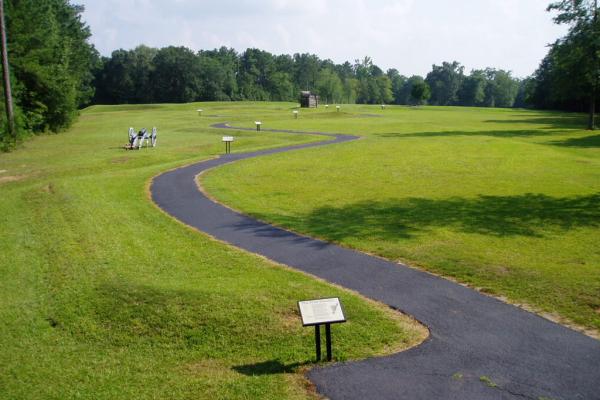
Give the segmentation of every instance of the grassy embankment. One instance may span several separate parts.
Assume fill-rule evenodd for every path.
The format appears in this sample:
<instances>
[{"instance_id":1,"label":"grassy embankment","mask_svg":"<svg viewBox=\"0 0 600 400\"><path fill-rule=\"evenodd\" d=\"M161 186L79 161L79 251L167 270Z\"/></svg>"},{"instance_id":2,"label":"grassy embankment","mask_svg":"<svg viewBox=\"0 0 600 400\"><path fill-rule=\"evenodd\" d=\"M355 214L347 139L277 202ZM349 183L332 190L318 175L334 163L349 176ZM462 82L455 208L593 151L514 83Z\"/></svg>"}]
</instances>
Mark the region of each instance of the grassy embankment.
<instances>
[{"instance_id":1,"label":"grassy embankment","mask_svg":"<svg viewBox=\"0 0 600 400\"><path fill-rule=\"evenodd\" d=\"M339 359L359 358L407 347L420 339L422 332L407 319L345 291L221 244L182 225L158 210L148 198L147 183L159 172L222 153L221 131L207 127L214 122L244 123L290 113L291 104L201 104L206 111L201 119L195 113L198 104L178 105L93 107L84 111L77 124L67 132L34 138L12 154L0 154L0 320L0 398L179 399L275 399L312 397L301 374L313 357L313 329L302 329L296 309L296 300L326 296L341 296L350 322L335 327L335 356ZM235 134L234 152L320 139L296 135L245 132ZM125 143L128 126L150 128L155 124L159 129L159 147L128 152L118 148Z\"/></svg>"},{"instance_id":2,"label":"grassy embankment","mask_svg":"<svg viewBox=\"0 0 600 400\"><path fill-rule=\"evenodd\" d=\"M262 219L314 236L411 264L460 281L515 302L529 304L539 311L574 322L590 330L600 330L600 159L600 134L584 130L586 117L580 115L518 110L429 107L412 108L408 107L343 106L339 113L334 109L302 110L298 121L276 115L264 121L265 127L353 133L363 136L362 140L346 144L244 161L212 171L203 180L210 193L228 205ZM234 186L226 183L243 173L244 179Z\"/></svg>"}]
</instances>

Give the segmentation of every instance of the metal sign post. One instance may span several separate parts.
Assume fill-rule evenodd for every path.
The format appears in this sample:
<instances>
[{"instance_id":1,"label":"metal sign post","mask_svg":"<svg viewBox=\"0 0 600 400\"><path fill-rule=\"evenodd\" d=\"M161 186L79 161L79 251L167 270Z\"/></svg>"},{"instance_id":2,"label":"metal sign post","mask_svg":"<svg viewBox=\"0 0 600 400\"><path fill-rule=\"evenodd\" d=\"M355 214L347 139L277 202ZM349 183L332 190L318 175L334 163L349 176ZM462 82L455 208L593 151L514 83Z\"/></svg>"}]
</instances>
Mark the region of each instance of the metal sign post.
<instances>
[{"instance_id":1,"label":"metal sign post","mask_svg":"<svg viewBox=\"0 0 600 400\"><path fill-rule=\"evenodd\" d=\"M321 360L321 325L325 325L326 346L327 358L328 362L332 360L332 350L331 327L331 323L341 323L346 322L343 309L341 304L339 298L327 298L322 299L303 301L299 301L298 305L302 319L303 326L315 326L315 335L316 357L317 362Z\"/></svg>"},{"instance_id":2,"label":"metal sign post","mask_svg":"<svg viewBox=\"0 0 600 400\"><path fill-rule=\"evenodd\" d=\"M223 136L222 140L225 144L225 152L226 154L230 154L231 148L231 142L235 141L233 136Z\"/></svg>"},{"instance_id":3,"label":"metal sign post","mask_svg":"<svg viewBox=\"0 0 600 400\"><path fill-rule=\"evenodd\" d=\"M326 334L326 344L327 360L331 362L332 356L332 352L331 333L331 325L332 324L329 323L325 324Z\"/></svg>"},{"instance_id":4,"label":"metal sign post","mask_svg":"<svg viewBox=\"0 0 600 400\"><path fill-rule=\"evenodd\" d=\"M320 325L315 325L315 338L316 354L316 358L317 362L321 360L321 344L320 329Z\"/></svg>"}]
</instances>

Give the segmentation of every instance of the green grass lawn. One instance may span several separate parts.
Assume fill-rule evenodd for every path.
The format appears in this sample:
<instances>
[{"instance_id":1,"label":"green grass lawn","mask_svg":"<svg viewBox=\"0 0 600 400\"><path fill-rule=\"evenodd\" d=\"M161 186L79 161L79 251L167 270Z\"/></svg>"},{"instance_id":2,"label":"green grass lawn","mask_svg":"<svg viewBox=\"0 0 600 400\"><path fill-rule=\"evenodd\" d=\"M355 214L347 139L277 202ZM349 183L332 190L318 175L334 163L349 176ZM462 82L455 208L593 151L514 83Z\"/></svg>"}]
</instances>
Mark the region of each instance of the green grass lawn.
<instances>
[{"instance_id":1,"label":"green grass lawn","mask_svg":"<svg viewBox=\"0 0 600 400\"><path fill-rule=\"evenodd\" d=\"M297 300L340 295L350 321L333 328L337 360L360 358L406 348L423 339L425 331L407 318L343 290L219 243L171 219L150 202L147 191L150 179L162 171L222 153L221 131L208 127L217 121L244 124L291 114L292 104L213 103L209 104L92 107L84 111L75 126L64 134L36 137L11 154L0 154L0 350L0 399L159 399L294 399L314 397L302 374L314 358L313 329L302 328L296 307ZM309 136L249 132L235 133L234 152L319 140ZM128 126L149 128L158 126L158 148L127 152L120 147L126 142ZM195 111L200 106L206 110L200 119Z\"/></svg>"},{"instance_id":2,"label":"green grass lawn","mask_svg":"<svg viewBox=\"0 0 600 400\"><path fill-rule=\"evenodd\" d=\"M263 127L354 133L364 137L354 142L243 161L214 170L203 177L203 185L220 201L254 216L310 235L407 263L460 281L488 292L577 324L591 330L600 331L600 134L579 129L585 126L585 115L520 110L437 107L412 107L343 106L338 113L335 109L301 110L297 121L285 115L264 119Z\"/></svg>"}]
</instances>

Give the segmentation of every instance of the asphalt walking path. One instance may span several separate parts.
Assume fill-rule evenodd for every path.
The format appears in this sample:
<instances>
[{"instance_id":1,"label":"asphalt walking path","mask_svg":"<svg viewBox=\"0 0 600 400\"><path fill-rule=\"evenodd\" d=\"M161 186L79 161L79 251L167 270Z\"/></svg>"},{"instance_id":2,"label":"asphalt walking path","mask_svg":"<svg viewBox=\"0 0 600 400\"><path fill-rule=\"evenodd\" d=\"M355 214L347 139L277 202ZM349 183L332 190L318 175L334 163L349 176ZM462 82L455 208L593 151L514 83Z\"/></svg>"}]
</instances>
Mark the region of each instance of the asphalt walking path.
<instances>
[{"instance_id":1,"label":"asphalt walking path","mask_svg":"<svg viewBox=\"0 0 600 400\"><path fill-rule=\"evenodd\" d=\"M226 155L167 172L155 178L151 186L152 199L162 209L184 223L238 247L353 290L415 317L430 329L430 337L421 345L395 355L315 367L307 375L316 384L318 392L331 399L453 399L468 400L497 399L572 400L577 399L600 400L600 342L577 332L458 284L409 267L325 242L294 234L237 213L212 201L198 190L194 177L208 169L242 159L350 141L358 137L312 132L281 131L288 133L299 133L329 136L331 140L249 153ZM218 124L213 127L236 129L226 124Z\"/></svg>"}]
</instances>

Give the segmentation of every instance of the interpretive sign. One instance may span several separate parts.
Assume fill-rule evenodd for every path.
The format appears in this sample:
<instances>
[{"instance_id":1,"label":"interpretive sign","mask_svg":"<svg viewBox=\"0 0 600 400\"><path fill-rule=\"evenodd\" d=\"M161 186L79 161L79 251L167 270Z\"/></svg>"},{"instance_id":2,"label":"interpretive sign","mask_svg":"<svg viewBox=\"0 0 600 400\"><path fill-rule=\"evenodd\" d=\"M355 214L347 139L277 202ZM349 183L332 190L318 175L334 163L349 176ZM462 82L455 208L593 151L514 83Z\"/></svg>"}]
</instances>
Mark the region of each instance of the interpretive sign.
<instances>
[{"instance_id":1,"label":"interpretive sign","mask_svg":"<svg viewBox=\"0 0 600 400\"><path fill-rule=\"evenodd\" d=\"M342 307L339 298L327 298L325 299L321 299L305 301L299 301L298 304L300 312L302 318L303 326L308 326L344 322L346 321Z\"/></svg>"},{"instance_id":2,"label":"interpretive sign","mask_svg":"<svg viewBox=\"0 0 600 400\"><path fill-rule=\"evenodd\" d=\"M302 320L303 326L314 326L315 332L316 360L321 361L321 324L325 325L326 340L327 358L328 362L332 360L332 351L331 324L336 323L347 322L339 298L327 298L304 301L299 301L298 305Z\"/></svg>"},{"instance_id":3,"label":"interpretive sign","mask_svg":"<svg viewBox=\"0 0 600 400\"><path fill-rule=\"evenodd\" d=\"M231 148L231 144L234 140L234 137L232 136L223 136L222 141L225 142L225 152L226 154L230 154Z\"/></svg>"}]
</instances>

